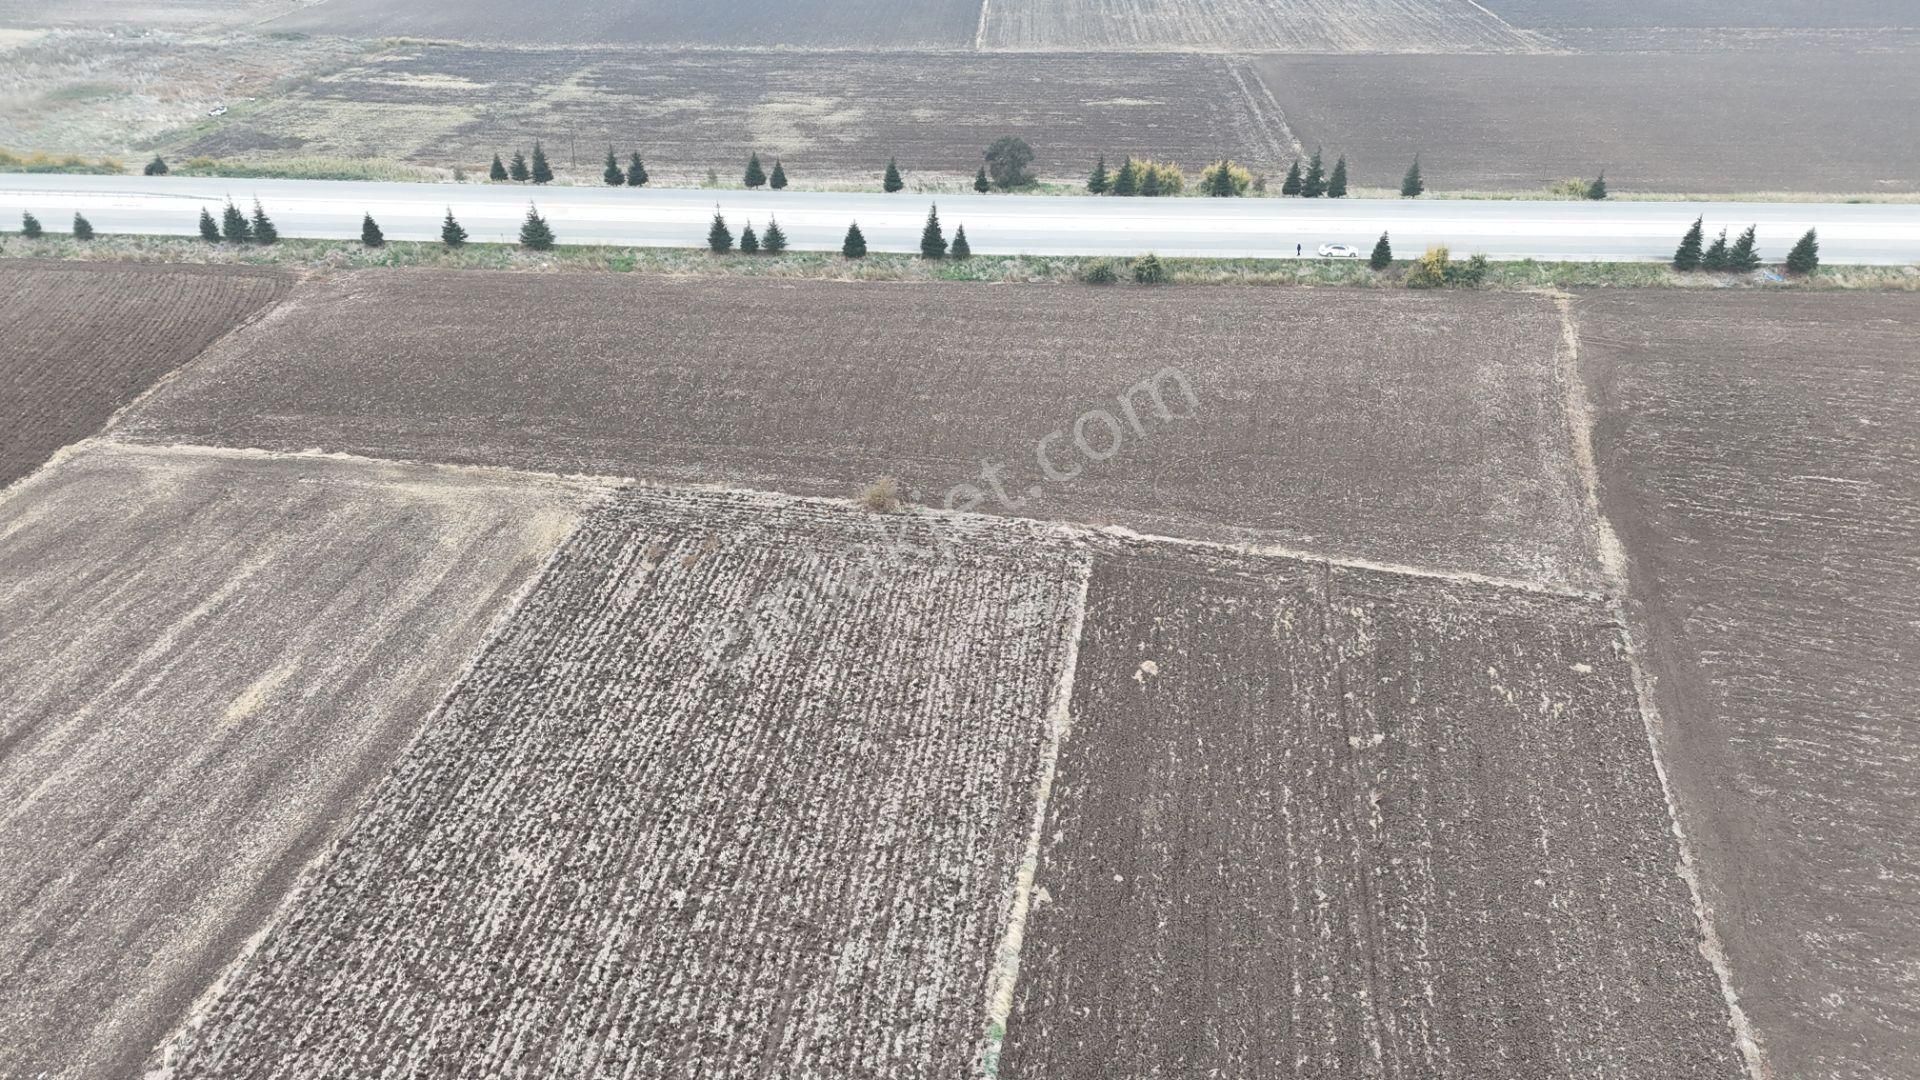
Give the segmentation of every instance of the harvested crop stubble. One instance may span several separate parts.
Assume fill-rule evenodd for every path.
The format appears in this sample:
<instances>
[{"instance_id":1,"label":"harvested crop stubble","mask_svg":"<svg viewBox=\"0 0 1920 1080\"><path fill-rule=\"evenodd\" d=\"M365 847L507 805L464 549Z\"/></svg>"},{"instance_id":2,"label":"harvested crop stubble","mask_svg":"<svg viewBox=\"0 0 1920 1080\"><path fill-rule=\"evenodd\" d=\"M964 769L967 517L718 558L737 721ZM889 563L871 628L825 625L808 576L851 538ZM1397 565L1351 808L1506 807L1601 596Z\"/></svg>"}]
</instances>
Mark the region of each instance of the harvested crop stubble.
<instances>
[{"instance_id":1,"label":"harvested crop stubble","mask_svg":"<svg viewBox=\"0 0 1920 1080\"><path fill-rule=\"evenodd\" d=\"M0 496L0 932L0 1076L80 1080L129 1076L268 918L295 880L419 727L516 592L530 581L597 492L581 485L461 470L191 449L156 450L93 442Z\"/></svg>"},{"instance_id":2,"label":"harvested crop stubble","mask_svg":"<svg viewBox=\"0 0 1920 1080\"><path fill-rule=\"evenodd\" d=\"M1920 310L1909 297L1628 294L1584 298L1575 309L1583 340L1582 363L1599 409L1595 434L1607 514L1628 548L1635 597L1664 716L1663 749L1743 1003L1778 1077L1920 1076L1920 714L1920 358Z\"/></svg>"},{"instance_id":3,"label":"harvested crop stubble","mask_svg":"<svg viewBox=\"0 0 1920 1080\"><path fill-rule=\"evenodd\" d=\"M60 447L94 434L117 410L236 325L286 294L292 276L269 270L215 267L112 265L10 261L0 264L0 488L28 474Z\"/></svg>"},{"instance_id":4,"label":"harvested crop stubble","mask_svg":"<svg viewBox=\"0 0 1920 1080\"><path fill-rule=\"evenodd\" d=\"M1098 561L1091 583L1072 706L1073 731L1058 765L1017 992L1000 1073L1011 1080L1237 1076L1511 1078L1607 1075L1625 1080L1739 1080L1743 1074L1715 977L1697 950L1699 935L1617 627L1601 600L1299 563L1182 552Z\"/></svg>"},{"instance_id":5,"label":"harvested crop stubble","mask_svg":"<svg viewBox=\"0 0 1920 1080\"><path fill-rule=\"evenodd\" d=\"M397 35L521 45L604 43L683 46L964 47L973 43L981 0L737 0L720 4L709 0L650 0L608 4L594 0L561 0L556 4L530 5L511 0L473 0L455 5L429 0L334 0L311 5L268 24L272 29L309 31L316 34L374 38Z\"/></svg>"},{"instance_id":6,"label":"harvested crop stubble","mask_svg":"<svg viewBox=\"0 0 1920 1080\"><path fill-rule=\"evenodd\" d=\"M1541 39L1508 26L1476 4L1425 0L1048 0L990 0L981 40L984 48L1273 51L1292 52L1459 52L1536 51L1547 46Z\"/></svg>"},{"instance_id":7,"label":"harvested crop stubble","mask_svg":"<svg viewBox=\"0 0 1920 1080\"><path fill-rule=\"evenodd\" d=\"M313 282L296 308L197 363L122 425L139 439L342 450L385 458L495 464L838 495L890 473L934 503L996 461L1007 502L989 498L979 509L1043 518L1114 522L1150 531L1283 542L1330 553L1580 585L1596 576L1581 487L1568 457L1558 309L1539 296L1342 290L1105 290L726 280L678 281L609 276L379 271ZM1103 411L1123 438L1112 457L1096 462L1074 443L1074 425ZM1165 417L1140 385L1170 368L1184 374L1197 406L1170 380L1159 384ZM1045 475L1037 447L1055 431L1046 453L1063 482ZM529 324L554 328L545 338L517 332Z\"/></svg>"},{"instance_id":8,"label":"harvested crop stubble","mask_svg":"<svg viewBox=\"0 0 1920 1080\"><path fill-rule=\"evenodd\" d=\"M1031 824L1050 711L1086 574L1084 556L1037 525L885 515L755 496L641 490L626 491L575 534L527 602L383 786L312 885L178 1049L176 1078L361 1077L361 1062L378 1059L396 1074L636 1077L948 1078L971 1068L984 1021L986 986Z\"/></svg>"}]
</instances>

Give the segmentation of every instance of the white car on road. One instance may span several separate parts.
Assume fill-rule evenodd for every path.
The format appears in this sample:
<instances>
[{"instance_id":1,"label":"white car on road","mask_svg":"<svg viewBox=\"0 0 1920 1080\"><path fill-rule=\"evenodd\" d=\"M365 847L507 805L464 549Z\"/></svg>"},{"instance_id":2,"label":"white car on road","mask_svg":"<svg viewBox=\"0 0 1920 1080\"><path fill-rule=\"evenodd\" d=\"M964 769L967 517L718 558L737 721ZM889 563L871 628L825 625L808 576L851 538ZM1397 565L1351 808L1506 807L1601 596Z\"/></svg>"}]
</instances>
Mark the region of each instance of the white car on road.
<instances>
[{"instance_id":1,"label":"white car on road","mask_svg":"<svg viewBox=\"0 0 1920 1080\"><path fill-rule=\"evenodd\" d=\"M1320 245L1318 249L1319 256L1323 258L1360 258L1362 254L1359 249L1348 245L1328 243Z\"/></svg>"}]
</instances>

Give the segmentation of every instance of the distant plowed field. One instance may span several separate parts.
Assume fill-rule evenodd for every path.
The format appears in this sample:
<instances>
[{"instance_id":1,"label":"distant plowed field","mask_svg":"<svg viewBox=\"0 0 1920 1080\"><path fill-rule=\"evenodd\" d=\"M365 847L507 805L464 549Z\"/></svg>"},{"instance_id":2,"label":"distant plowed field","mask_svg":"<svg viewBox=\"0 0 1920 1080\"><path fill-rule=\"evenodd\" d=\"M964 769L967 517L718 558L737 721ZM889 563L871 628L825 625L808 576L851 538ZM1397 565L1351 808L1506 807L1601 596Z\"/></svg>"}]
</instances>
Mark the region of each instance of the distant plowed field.
<instances>
[{"instance_id":1,"label":"distant plowed field","mask_svg":"<svg viewBox=\"0 0 1920 1080\"><path fill-rule=\"evenodd\" d=\"M684 498L637 489L595 515L558 556L539 588L407 755L307 892L174 1054L176 1079L361 1078L369 1060L400 1076L956 1078L970 1073L980 1052L987 996L1033 818L1034 790L1052 738L1051 714L1085 582L1084 557L1020 524L904 524L891 536L861 512L723 497Z\"/></svg>"},{"instance_id":2,"label":"distant plowed field","mask_svg":"<svg viewBox=\"0 0 1920 1080\"><path fill-rule=\"evenodd\" d=\"M910 180L924 171L970 180L986 146L1001 134L1024 134L1036 151L1035 168L1045 175L1081 178L1099 155L1151 154L1198 169L1228 150L1255 168L1283 170L1295 149L1277 105L1239 59L1224 57L867 52L552 50L444 46L399 48L315 79L180 144L179 154L261 158L317 154L362 155L481 170L497 154L544 139L558 169L598 181L605 147L641 151L656 182L698 183L710 169L733 181L751 151L782 159L797 182L860 181L875 185L889 157L896 157Z\"/></svg>"},{"instance_id":3,"label":"distant plowed field","mask_svg":"<svg viewBox=\"0 0 1920 1080\"><path fill-rule=\"evenodd\" d=\"M201 451L161 451L93 444L0 496L0 1047L0 1076L87 1080L138 1075L138 1065L272 914L306 862L323 852L348 811L383 776L511 600L564 538L594 493L577 486L453 470Z\"/></svg>"},{"instance_id":4,"label":"distant plowed field","mask_svg":"<svg viewBox=\"0 0 1920 1080\"><path fill-rule=\"evenodd\" d=\"M934 506L963 490L956 506L1024 516L1119 522L1150 530L1263 539L1370 558L1564 583L1589 584L1595 572L1577 478L1568 459L1559 313L1547 299L1521 295L1230 289L1159 291L734 281L416 271L348 274L313 283L282 317L207 357L127 420L132 438L288 449L323 448L376 456L735 484L807 494L845 495L881 472L898 475Z\"/></svg>"},{"instance_id":5,"label":"distant plowed field","mask_svg":"<svg viewBox=\"0 0 1920 1080\"><path fill-rule=\"evenodd\" d=\"M283 296L292 279L278 272L235 268L10 262L0 262L0 488L28 474L59 448L95 433L116 411L243 320Z\"/></svg>"},{"instance_id":6,"label":"distant plowed field","mask_svg":"<svg viewBox=\"0 0 1920 1080\"><path fill-rule=\"evenodd\" d=\"M1687 828L1696 837L1740 996L1780 1077L1902 1077L1920 1075L1920 668L1920 310L1910 296L1642 294L1585 298L1577 307L1585 367L1601 410L1597 430L1607 512L1633 556L1632 577L1665 715L1665 746Z\"/></svg>"},{"instance_id":7,"label":"distant plowed field","mask_svg":"<svg viewBox=\"0 0 1920 1080\"><path fill-rule=\"evenodd\" d=\"M517 44L586 43L665 45L882 47L887 46L967 46L975 39L981 0L621 0L534 5L508 0L474 0L453 4L424 0L328 0L266 23L268 29L365 38L411 36Z\"/></svg>"},{"instance_id":8,"label":"distant plowed field","mask_svg":"<svg viewBox=\"0 0 1920 1080\"><path fill-rule=\"evenodd\" d=\"M1533 51L1544 47L1541 40L1507 26L1480 6L1460 0L987 0L982 47L1015 49L1102 49L1318 52L1460 52Z\"/></svg>"},{"instance_id":9,"label":"distant plowed field","mask_svg":"<svg viewBox=\"0 0 1920 1080\"><path fill-rule=\"evenodd\" d=\"M1742 1080L1718 984L1697 947L1699 935L1617 627L1602 602L1267 560L1165 554L1095 564L1076 671L1072 726L1054 786L1001 1075L1012 1080L1103 1080L1114 1077L1420 1077L1489 1080L1600 1075L1626 1080Z\"/></svg>"}]
</instances>

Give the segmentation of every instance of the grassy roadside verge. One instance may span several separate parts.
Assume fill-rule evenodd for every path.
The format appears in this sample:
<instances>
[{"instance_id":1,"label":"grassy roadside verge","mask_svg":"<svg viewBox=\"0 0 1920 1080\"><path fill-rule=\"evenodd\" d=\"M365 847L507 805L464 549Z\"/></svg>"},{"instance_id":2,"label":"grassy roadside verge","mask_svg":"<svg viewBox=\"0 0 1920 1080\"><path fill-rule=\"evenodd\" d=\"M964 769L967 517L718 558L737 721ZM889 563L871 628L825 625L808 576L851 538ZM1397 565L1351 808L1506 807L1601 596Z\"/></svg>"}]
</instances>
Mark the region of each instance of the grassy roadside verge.
<instances>
[{"instance_id":1,"label":"grassy roadside verge","mask_svg":"<svg viewBox=\"0 0 1920 1080\"><path fill-rule=\"evenodd\" d=\"M637 273L666 276L909 282L1077 283L1088 266L1102 262L1117 268L1122 283L1104 287L1130 288L1126 261L1099 257L977 255L970 259L932 262L907 254L877 254L851 261L829 252L794 252L779 256L714 256L701 249L563 246L542 254L500 244L470 244L456 251L432 242L394 242L372 250L352 241L289 239L268 247L211 244L189 237L103 235L88 243L53 235L31 240L10 233L0 240L0 258L254 265L314 271L379 267L414 267L508 271ZM1824 267L1810 278L1772 281L1759 276L1678 274L1662 263L1560 263L1527 261L1490 263L1483 289L1673 288L1761 288L1811 290L1866 289L1920 292L1920 267ZM1174 285L1402 287L1404 262L1378 274L1359 261L1164 258Z\"/></svg>"}]
</instances>

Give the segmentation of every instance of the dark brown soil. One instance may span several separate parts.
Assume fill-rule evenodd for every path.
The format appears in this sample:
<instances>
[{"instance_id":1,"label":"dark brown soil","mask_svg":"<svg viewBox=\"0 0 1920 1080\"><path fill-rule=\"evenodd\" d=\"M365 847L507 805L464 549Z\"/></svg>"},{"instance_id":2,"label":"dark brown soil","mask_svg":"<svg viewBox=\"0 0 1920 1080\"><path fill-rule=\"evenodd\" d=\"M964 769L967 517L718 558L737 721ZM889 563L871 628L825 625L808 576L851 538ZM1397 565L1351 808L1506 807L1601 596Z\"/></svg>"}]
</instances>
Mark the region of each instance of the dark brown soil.
<instances>
[{"instance_id":1,"label":"dark brown soil","mask_svg":"<svg viewBox=\"0 0 1920 1080\"><path fill-rule=\"evenodd\" d=\"M1585 371L1601 411L1597 433L1607 514L1628 547L1638 620L1644 625L1665 719L1664 750L1741 998L1778 1077L1894 1077L1920 1074L1920 737L1920 621L1920 308L1907 296L1642 294L1599 295L1578 304Z\"/></svg>"},{"instance_id":2,"label":"dark brown soil","mask_svg":"<svg viewBox=\"0 0 1920 1080\"><path fill-rule=\"evenodd\" d=\"M283 296L291 282L290 276L270 270L198 266L156 266L0 261L0 488L28 474L61 447L96 433L113 413L226 332Z\"/></svg>"},{"instance_id":3,"label":"dark brown soil","mask_svg":"<svg viewBox=\"0 0 1920 1080\"><path fill-rule=\"evenodd\" d=\"M1543 297L1370 291L1121 289L644 279L607 275L526 275L423 271L350 273L314 284L284 316L211 355L129 418L132 438L285 449L320 448L377 456L734 484L808 494L850 495L877 474L899 475L923 502L1028 516L1126 524L1148 530L1262 539L1383 560L1562 582L1592 582L1591 542L1571 464L1559 369L1560 315ZM1159 384L1163 413L1142 384L1171 368Z\"/></svg>"},{"instance_id":4,"label":"dark brown soil","mask_svg":"<svg viewBox=\"0 0 1920 1080\"><path fill-rule=\"evenodd\" d=\"M1776 54L1670 55L1299 56L1257 58L1252 64L1279 99L1292 132L1304 145L1347 155L1356 184L1395 188L1417 152L1430 190L1536 189L1568 177L1591 178L1604 169L1614 189L1678 194L1777 191L1887 193L1920 191L1920 84L1911 55L1788 50Z\"/></svg>"}]
</instances>

